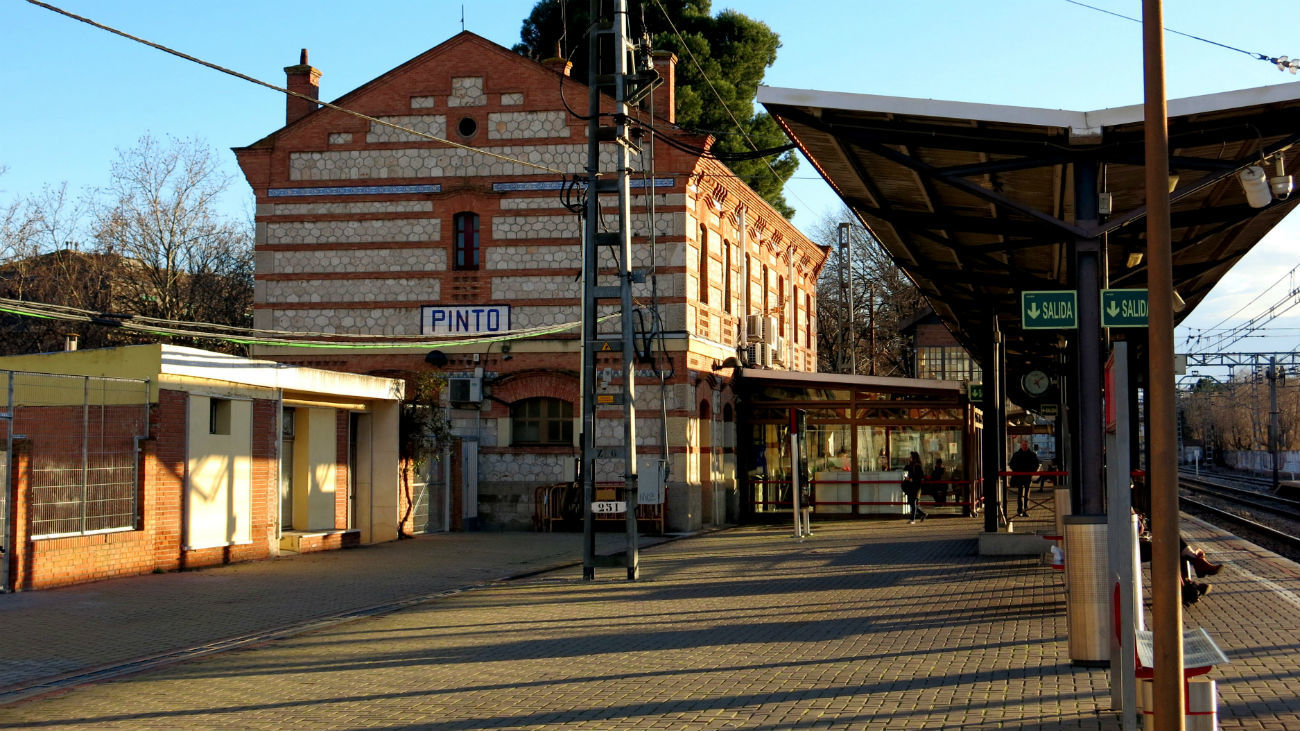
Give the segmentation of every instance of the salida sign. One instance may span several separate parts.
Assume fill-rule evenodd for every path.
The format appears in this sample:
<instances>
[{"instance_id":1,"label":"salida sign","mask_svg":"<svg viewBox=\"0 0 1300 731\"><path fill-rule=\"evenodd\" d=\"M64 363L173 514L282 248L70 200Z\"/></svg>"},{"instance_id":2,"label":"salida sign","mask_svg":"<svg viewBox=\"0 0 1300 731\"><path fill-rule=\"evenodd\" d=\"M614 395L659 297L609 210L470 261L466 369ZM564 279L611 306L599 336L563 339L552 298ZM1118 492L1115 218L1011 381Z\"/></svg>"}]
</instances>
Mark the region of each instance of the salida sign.
<instances>
[{"instance_id":1,"label":"salida sign","mask_svg":"<svg viewBox=\"0 0 1300 731\"><path fill-rule=\"evenodd\" d=\"M1148 327L1148 291L1144 289L1108 289L1101 292L1101 318L1103 327Z\"/></svg>"},{"instance_id":2,"label":"salida sign","mask_svg":"<svg viewBox=\"0 0 1300 731\"><path fill-rule=\"evenodd\" d=\"M1072 290L1051 290L1047 291L1022 291L1022 326L1026 329L1070 329L1077 328L1077 293Z\"/></svg>"}]
</instances>

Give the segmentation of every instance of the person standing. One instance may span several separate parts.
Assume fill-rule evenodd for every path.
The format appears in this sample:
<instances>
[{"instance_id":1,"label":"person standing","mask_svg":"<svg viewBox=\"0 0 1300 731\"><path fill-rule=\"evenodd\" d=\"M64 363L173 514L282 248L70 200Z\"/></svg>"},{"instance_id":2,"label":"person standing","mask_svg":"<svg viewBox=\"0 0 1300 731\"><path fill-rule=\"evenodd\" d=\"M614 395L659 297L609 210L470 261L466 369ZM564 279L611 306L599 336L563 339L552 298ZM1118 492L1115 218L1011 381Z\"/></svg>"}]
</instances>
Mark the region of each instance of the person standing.
<instances>
[{"instance_id":1,"label":"person standing","mask_svg":"<svg viewBox=\"0 0 1300 731\"><path fill-rule=\"evenodd\" d=\"M1030 450L1028 440L1021 439L1019 448L1011 457L1009 463L1010 471L1014 473L1029 473L1037 471L1040 463L1037 454ZM1026 475L1011 475L1009 485L1017 490L1018 510L1015 517L1028 517L1028 494L1032 476Z\"/></svg>"},{"instance_id":2,"label":"person standing","mask_svg":"<svg viewBox=\"0 0 1300 731\"><path fill-rule=\"evenodd\" d=\"M916 451L912 451L907 464L904 469L903 490L907 498L910 514L909 525L924 521L927 515L919 506L919 498L925 477L924 469L919 455Z\"/></svg>"}]
</instances>

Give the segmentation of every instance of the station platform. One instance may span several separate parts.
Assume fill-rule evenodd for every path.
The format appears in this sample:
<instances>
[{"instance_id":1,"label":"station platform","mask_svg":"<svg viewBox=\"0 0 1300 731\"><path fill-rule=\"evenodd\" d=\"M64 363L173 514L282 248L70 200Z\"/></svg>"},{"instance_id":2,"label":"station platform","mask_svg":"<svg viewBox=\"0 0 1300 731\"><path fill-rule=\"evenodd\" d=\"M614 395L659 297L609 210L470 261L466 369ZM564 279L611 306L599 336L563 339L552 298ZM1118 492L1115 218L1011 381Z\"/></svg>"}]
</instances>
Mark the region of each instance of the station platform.
<instances>
[{"instance_id":1,"label":"station platform","mask_svg":"<svg viewBox=\"0 0 1300 731\"><path fill-rule=\"evenodd\" d=\"M904 519L814 523L814 536L798 542L788 527L743 527L671 540L642 552L642 581L626 582L622 568L598 568L596 581L582 582L578 535L481 533L429 536L382 546L0 597L0 622L5 622L0 727L324 729L510 728L995 729L1120 729L1110 703L1108 670L1072 666L1067 651L1062 575L1034 558L978 556L976 547L982 519L942 516L911 526ZM1210 674L1218 681L1222 729L1300 729L1300 566L1244 543L1227 533L1186 518L1184 533L1224 567L1210 594L1184 612L1187 625L1205 627L1232 660ZM604 551L616 549L621 535L604 535Z\"/></svg>"}]
</instances>

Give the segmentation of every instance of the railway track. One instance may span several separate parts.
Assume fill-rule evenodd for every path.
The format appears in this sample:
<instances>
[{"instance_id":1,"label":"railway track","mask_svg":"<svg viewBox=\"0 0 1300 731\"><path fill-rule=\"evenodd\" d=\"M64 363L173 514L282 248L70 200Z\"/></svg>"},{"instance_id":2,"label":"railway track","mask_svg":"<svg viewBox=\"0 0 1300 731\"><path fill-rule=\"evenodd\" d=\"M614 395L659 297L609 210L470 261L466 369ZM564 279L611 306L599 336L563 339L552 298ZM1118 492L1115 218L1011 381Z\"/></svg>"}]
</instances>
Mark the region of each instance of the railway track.
<instances>
[{"instance_id":1,"label":"railway track","mask_svg":"<svg viewBox=\"0 0 1300 731\"><path fill-rule=\"evenodd\" d=\"M1300 561L1300 501L1278 497L1268 492L1271 483L1265 480L1233 478L1229 481L1222 476L1211 478L1180 474L1180 502L1186 512L1199 515L1211 522L1232 530L1247 539L1288 558Z\"/></svg>"}]
</instances>

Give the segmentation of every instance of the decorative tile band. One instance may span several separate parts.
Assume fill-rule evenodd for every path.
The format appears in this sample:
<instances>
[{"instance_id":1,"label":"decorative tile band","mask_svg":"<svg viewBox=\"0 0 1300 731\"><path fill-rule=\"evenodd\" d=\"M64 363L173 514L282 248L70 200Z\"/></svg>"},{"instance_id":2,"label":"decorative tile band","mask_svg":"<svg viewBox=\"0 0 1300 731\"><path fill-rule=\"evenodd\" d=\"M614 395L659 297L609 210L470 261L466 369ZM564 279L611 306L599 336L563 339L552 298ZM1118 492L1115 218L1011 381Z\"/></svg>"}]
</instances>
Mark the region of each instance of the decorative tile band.
<instances>
[{"instance_id":1,"label":"decorative tile band","mask_svg":"<svg viewBox=\"0 0 1300 731\"><path fill-rule=\"evenodd\" d=\"M327 196L342 195L408 194L413 193L440 193L442 188L441 184L418 184L416 185L357 186L312 187L302 188L278 188L268 189L267 193L268 197Z\"/></svg>"},{"instance_id":2,"label":"decorative tile band","mask_svg":"<svg viewBox=\"0 0 1300 731\"><path fill-rule=\"evenodd\" d=\"M562 190L568 183L564 181L539 181L535 182L517 182L495 183L491 186L494 192L533 191L541 191ZM674 187L674 178L656 178L653 186L657 188ZM645 181L641 179L629 180L631 188L645 188Z\"/></svg>"}]
</instances>

